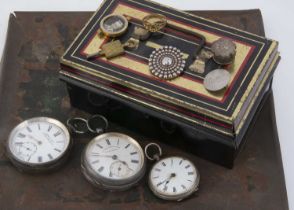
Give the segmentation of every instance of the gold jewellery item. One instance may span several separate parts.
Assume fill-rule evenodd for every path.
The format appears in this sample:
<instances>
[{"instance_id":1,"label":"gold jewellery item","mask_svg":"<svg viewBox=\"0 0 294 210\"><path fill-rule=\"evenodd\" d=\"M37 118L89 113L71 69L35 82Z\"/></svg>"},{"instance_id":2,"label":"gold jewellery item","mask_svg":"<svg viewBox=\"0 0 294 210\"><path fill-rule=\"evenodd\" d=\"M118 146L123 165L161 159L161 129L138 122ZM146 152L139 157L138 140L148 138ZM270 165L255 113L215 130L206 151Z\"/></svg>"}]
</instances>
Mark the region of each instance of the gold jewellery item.
<instances>
[{"instance_id":1,"label":"gold jewellery item","mask_svg":"<svg viewBox=\"0 0 294 210\"><path fill-rule=\"evenodd\" d=\"M106 16L101 20L100 25L100 29L104 35L108 36L109 37L116 37L120 36L126 32L128 28L128 20L125 16L117 14L111 14Z\"/></svg>"},{"instance_id":2,"label":"gold jewellery item","mask_svg":"<svg viewBox=\"0 0 294 210\"><path fill-rule=\"evenodd\" d=\"M189 30L173 24L168 23L166 16L159 14L151 14L146 16L142 19L142 21L143 25L146 30L150 32L158 32L166 27L195 37L200 40L200 41L196 50L195 51L194 56L193 54L194 59L196 59L201 50L204 46L206 42L206 38L201 34L198 33L194 31Z\"/></svg>"},{"instance_id":3,"label":"gold jewellery item","mask_svg":"<svg viewBox=\"0 0 294 210\"><path fill-rule=\"evenodd\" d=\"M145 29L152 33L157 32L164 28L165 27L167 23L167 19L164 15L158 14L151 14L146 16L145 16L142 21L143 21L143 26L144 24Z\"/></svg>"},{"instance_id":4,"label":"gold jewellery item","mask_svg":"<svg viewBox=\"0 0 294 210\"><path fill-rule=\"evenodd\" d=\"M157 77L161 79L168 80L174 79L181 75L185 68L186 63L184 59L181 51L175 47L171 46L165 46L155 50L151 54L149 60L149 67L150 73ZM164 15L158 14L151 14L144 17L142 21L144 26L147 31L152 32L158 32L165 27L167 27L195 37L200 41L195 50L193 57L195 59L197 59L197 56L204 46L206 42L206 38L202 35L190 30L182 28L178 26L168 23L167 19ZM204 71L205 67L205 63L201 60L201 61L198 60L193 66L189 66L193 69L200 67L200 71Z\"/></svg>"}]
</instances>

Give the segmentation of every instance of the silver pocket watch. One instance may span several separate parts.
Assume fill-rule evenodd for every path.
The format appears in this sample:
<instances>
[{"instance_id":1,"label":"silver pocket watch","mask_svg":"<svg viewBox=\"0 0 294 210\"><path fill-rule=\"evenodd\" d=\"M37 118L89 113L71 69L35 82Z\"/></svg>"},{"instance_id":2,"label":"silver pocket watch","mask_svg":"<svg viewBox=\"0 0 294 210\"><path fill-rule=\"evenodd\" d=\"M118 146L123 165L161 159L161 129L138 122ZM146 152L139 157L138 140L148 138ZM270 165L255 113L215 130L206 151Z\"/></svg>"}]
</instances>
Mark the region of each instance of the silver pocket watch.
<instances>
[{"instance_id":1,"label":"silver pocket watch","mask_svg":"<svg viewBox=\"0 0 294 210\"><path fill-rule=\"evenodd\" d=\"M96 186L100 188L113 191L120 190L126 190L137 184L144 177L146 170L146 162L145 158L158 161L152 167L148 177L148 183L151 190L157 197L167 200L174 200L179 201L184 199L194 193L198 188L200 177L199 172L192 162L184 158L177 156L173 156L161 159L162 151L159 145L155 143L149 143L145 148L145 155L142 148L136 140L125 134L114 132L102 133L107 129L108 125L107 119L100 115L95 115L87 120L80 118L71 118L67 123L71 131L80 134L88 132L98 134L98 136L91 140L84 149L81 159L81 166L82 172L86 179ZM6 145L8 157L19 170L27 172L38 172L47 171L55 169L64 163L68 156L72 143L69 132L65 126L57 120L45 117L37 117L25 121L16 126L11 132ZM152 146L159 152L151 156L150 150Z\"/></svg>"},{"instance_id":2,"label":"silver pocket watch","mask_svg":"<svg viewBox=\"0 0 294 210\"><path fill-rule=\"evenodd\" d=\"M64 163L68 156L72 143L69 132L65 126L59 121L51 118L45 117L37 117L26 120L19 124L12 130L10 134L6 145L7 155L11 161L19 170L27 172L36 172L49 171L55 169Z\"/></svg>"},{"instance_id":3,"label":"silver pocket watch","mask_svg":"<svg viewBox=\"0 0 294 210\"><path fill-rule=\"evenodd\" d=\"M191 161L179 156L172 156L160 159L162 152L161 147L155 143L151 143L145 146L145 154L148 159L153 161L156 160L157 162L153 165L149 174L148 181L149 186L152 192L158 197L162 199L180 201L186 198L191 195L198 190L199 183L200 179L200 175L196 167ZM158 153L152 156L148 154L150 147L153 147L158 150Z\"/></svg>"},{"instance_id":4,"label":"silver pocket watch","mask_svg":"<svg viewBox=\"0 0 294 210\"><path fill-rule=\"evenodd\" d=\"M86 179L95 186L102 189L113 191L125 190L130 188L138 183L144 175L146 170L146 163L143 150L137 141L129 136L121 133L113 132L108 132L104 133L108 127L108 122L106 118L100 115L94 115L88 119L78 118L72 118L67 121L67 125L70 127L71 131L77 134L83 134L89 132L98 135L89 142L82 153L81 162L81 170Z\"/></svg>"},{"instance_id":5,"label":"silver pocket watch","mask_svg":"<svg viewBox=\"0 0 294 210\"><path fill-rule=\"evenodd\" d=\"M103 189L114 191L119 190L126 190L137 184L145 174L146 164L144 153L141 147L136 140L122 133L108 132L96 137L88 143L82 155L81 166L82 172L86 179L92 183L93 185Z\"/></svg>"}]
</instances>

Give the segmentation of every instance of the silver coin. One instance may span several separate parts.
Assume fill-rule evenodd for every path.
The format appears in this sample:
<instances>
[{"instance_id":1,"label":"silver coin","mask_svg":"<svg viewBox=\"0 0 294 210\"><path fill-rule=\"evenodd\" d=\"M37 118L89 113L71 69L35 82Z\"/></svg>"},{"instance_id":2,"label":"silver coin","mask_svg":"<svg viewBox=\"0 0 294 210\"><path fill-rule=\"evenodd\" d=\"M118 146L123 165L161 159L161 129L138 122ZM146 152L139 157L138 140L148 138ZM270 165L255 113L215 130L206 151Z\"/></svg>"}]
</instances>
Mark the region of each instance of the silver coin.
<instances>
[{"instance_id":1,"label":"silver coin","mask_svg":"<svg viewBox=\"0 0 294 210\"><path fill-rule=\"evenodd\" d=\"M227 86L230 80L230 74L227 70L223 69L215 69L206 75L204 79L204 87L209 91L213 91L213 92L222 90L223 89Z\"/></svg>"}]
</instances>

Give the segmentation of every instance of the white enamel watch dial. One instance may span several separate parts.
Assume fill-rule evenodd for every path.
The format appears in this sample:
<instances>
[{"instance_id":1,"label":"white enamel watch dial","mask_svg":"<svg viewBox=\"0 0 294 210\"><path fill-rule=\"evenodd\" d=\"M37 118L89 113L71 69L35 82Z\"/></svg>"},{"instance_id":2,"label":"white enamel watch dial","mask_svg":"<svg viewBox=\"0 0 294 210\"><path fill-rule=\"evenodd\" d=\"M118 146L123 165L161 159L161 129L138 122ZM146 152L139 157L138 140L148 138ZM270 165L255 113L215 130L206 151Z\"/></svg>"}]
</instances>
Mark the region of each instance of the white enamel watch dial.
<instances>
[{"instance_id":1,"label":"white enamel watch dial","mask_svg":"<svg viewBox=\"0 0 294 210\"><path fill-rule=\"evenodd\" d=\"M197 169L192 162L188 160L181 157L169 157L160 160L153 166L150 172L149 177L149 184L150 188L155 195L163 199L170 200L177 200L179 201L187 197L193 193L198 190L199 180L200 180L200 176Z\"/></svg>"},{"instance_id":2,"label":"white enamel watch dial","mask_svg":"<svg viewBox=\"0 0 294 210\"><path fill-rule=\"evenodd\" d=\"M14 165L15 165L20 169L26 171L32 171L36 172L46 170L44 171L50 170L56 167L61 164L65 160L68 155L71 144L70 136L68 131L66 127L60 122L54 119L45 117L39 117L27 120L21 123L14 128L10 134L7 144L7 152L8 156Z\"/></svg>"},{"instance_id":3,"label":"white enamel watch dial","mask_svg":"<svg viewBox=\"0 0 294 210\"><path fill-rule=\"evenodd\" d=\"M145 159L143 151L139 144L135 140L128 136L120 133L110 132L98 136L91 141L86 147L82 156L82 171L85 176L90 182L99 187L110 190L125 190L136 184L143 176L145 172Z\"/></svg>"}]
</instances>

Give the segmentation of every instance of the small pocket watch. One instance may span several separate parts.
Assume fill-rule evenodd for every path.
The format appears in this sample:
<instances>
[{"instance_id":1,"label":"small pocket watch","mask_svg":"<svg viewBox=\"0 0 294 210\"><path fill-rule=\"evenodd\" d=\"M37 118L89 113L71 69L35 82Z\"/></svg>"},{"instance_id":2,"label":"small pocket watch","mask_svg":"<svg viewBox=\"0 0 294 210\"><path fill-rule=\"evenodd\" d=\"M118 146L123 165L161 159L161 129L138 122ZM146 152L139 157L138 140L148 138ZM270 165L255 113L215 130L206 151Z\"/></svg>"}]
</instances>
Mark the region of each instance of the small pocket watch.
<instances>
[{"instance_id":1,"label":"small pocket watch","mask_svg":"<svg viewBox=\"0 0 294 210\"><path fill-rule=\"evenodd\" d=\"M162 199L180 201L186 198L191 195L198 190L199 183L200 179L200 175L196 167L191 161L179 156L173 156L160 159L161 154L162 156L162 151L159 145L155 143L151 143L145 146L145 153L146 157L150 160L156 160L157 162L153 165L149 174L148 182L151 190L156 196ZM159 153L152 156L148 155L148 150L150 147L154 147L158 149Z\"/></svg>"},{"instance_id":2,"label":"small pocket watch","mask_svg":"<svg viewBox=\"0 0 294 210\"><path fill-rule=\"evenodd\" d=\"M100 28L105 35L111 37L116 37L120 36L126 32L128 28L128 20L125 16L117 14L111 14L106 16L101 20L100 24Z\"/></svg>"},{"instance_id":3,"label":"small pocket watch","mask_svg":"<svg viewBox=\"0 0 294 210\"><path fill-rule=\"evenodd\" d=\"M145 174L146 166L144 153L141 147L136 140L124 134L113 132L108 132L96 137L88 143L82 155L81 165L83 174L87 180L91 182L95 186L104 189L113 191L118 190L125 190L137 184L144 175Z\"/></svg>"},{"instance_id":4,"label":"small pocket watch","mask_svg":"<svg viewBox=\"0 0 294 210\"><path fill-rule=\"evenodd\" d=\"M56 168L62 164L67 159L72 143L69 133L67 129L62 123L57 120L51 118L43 117L38 117L36 118L32 118L25 121L16 126L11 132L6 145L7 151L7 156L11 161L19 170L27 172L37 172L48 171Z\"/></svg>"}]
</instances>

